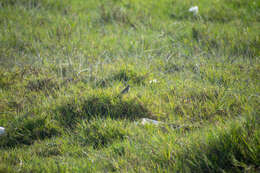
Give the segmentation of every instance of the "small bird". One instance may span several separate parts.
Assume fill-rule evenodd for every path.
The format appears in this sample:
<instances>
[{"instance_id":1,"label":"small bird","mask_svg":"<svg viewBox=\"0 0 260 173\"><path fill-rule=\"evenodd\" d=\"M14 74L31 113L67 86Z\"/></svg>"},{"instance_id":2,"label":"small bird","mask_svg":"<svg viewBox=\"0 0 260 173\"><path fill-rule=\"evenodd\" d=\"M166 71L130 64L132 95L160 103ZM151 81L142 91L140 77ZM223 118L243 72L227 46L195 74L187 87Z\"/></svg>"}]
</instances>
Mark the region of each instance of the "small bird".
<instances>
[{"instance_id":1,"label":"small bird","mask_svg":"<svg viewBox=\"0 0 260 173\"><path fill-rule=\"evenodd\" d=\"M130 85L127 85L126 88L125 88L121 91L120 95L122 95L128 92L129 92L130 88Z\"/></svg>"}]
</instances>

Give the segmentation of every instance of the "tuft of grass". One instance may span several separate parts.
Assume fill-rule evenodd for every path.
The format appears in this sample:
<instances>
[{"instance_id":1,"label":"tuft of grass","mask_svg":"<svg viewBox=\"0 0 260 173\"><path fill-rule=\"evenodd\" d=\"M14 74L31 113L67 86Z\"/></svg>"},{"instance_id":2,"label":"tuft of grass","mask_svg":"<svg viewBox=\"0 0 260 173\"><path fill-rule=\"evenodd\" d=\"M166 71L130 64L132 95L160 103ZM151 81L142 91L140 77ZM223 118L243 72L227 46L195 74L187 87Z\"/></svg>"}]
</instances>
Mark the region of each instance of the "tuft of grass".
<instances>
[{"instance_id":1,"label":"tuft of grass","mask_svg":"<svg viewBox=\"0 0 260 173\"><path fill-rule=\"evenodd\" d=\"M28 90L33 91L39 91L43 90L47 91L51 91L59 89L59 86L57 82L55 83L51 78L48 78L44 79L38 79L31 81L29 81L26 87Z\"/></svg>"},{"instance_id":2,"label":"tuft of grass","mask_svg":"<svg viewBox=\"0 0 260 173\"><path fill-rule=\"evenodd\" d=\"M256 120L248 120L243 124L233 123L230 127L226 127L223 129L218 129L213 132L207 136L207 140L192 146L187 152L185 155L189 155L187 159L191 161L189 161L188 166L193 170L202 172L213 171L219 171L223 170L240 172L247 169L251 171L255 171L260 168L256 167L258 166L260 160L256 153L260 153L259 152L256 146L259 145L259 136L258 132L257 132L259 128L255 121ZM195 152L202 153L201 155L197 154L192 155L187 153L190 152Z\"/></svg>"},{"instance_id":3,"label":"tuft of grass","mask_svg":"<svg viewBox=\"0 0 260 173\"><path fill-rule=\"evenodd\" d=\"M122 121L117 121L107 118L105 119L101 119L93 121L80 123L80 124L75 131L78 135L74 138L82 145L92 146L94 148L106 147L112 144L113 143L124 140L131 133L129 130L126 123Z\"/></svg>"}]
</instances>

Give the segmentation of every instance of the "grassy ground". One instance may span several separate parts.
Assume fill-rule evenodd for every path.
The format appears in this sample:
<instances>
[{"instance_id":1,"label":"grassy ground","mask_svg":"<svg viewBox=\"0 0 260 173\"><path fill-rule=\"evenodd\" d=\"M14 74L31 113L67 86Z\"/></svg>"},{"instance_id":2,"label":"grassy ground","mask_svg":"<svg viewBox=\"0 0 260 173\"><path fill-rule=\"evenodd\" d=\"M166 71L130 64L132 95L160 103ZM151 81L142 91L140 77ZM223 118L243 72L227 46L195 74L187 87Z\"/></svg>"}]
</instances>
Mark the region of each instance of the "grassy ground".
<instances>
[{"instance_id":1,"label":"grassy ground","mask_svg":"<svg viewBox=\"0 0 260 173\"><path fill-rule=\"evenodd\" d=\"M6 134L0 137L0 172L256 172L260 171L260 130L259 125L260 101L260 42L259 38L260 22L260 3L256 0L133 0L85 0L0 0L0 126L6 127ZM140 124L141 118L150 118L164 123L158 126ZM130 92L121 96L117 96L128 83L131 87ZM199 6L199 12L196 16L187 10L194 5Z\"/></svg>"}]
</instances>

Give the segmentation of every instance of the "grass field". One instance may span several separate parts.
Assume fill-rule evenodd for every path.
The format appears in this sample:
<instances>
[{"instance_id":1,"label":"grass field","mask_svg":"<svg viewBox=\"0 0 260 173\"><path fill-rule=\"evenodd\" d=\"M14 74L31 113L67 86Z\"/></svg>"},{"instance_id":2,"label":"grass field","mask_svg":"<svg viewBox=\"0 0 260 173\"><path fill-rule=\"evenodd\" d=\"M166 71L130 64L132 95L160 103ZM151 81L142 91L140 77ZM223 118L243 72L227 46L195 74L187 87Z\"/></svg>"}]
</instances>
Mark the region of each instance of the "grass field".
<instances>
[{"instance_id":1,"label":"grass field","mask_svg":"<svg viewBox=\"0 0 260 173\"><path fill-rule=\"evenodd\" d=\"M5 127L6 133L0 136L0 173L15 172L153 172L260 172L260 166L260 8L260 0L254 0L86 0L0 0L0 126ZM159 125L148 124L142 125L141 118L147 118L160 121ZM196 14L188 11L191 6L198 6L200 12ZM129 83L130 91L124 95L119 94Z\"/></svg>"}]
</instances>

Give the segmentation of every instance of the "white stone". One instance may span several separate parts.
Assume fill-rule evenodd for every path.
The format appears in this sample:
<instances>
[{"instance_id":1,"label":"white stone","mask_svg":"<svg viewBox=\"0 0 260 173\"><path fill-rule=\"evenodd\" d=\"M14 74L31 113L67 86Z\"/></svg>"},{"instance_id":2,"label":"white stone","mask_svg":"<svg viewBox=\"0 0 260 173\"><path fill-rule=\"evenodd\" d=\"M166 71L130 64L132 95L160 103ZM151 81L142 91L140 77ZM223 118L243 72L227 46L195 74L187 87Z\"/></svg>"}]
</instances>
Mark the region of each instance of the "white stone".
<instances>
[{"instance_id":1,"label":"white stone","mask_svg":"<svg viewBox=\"0 0 260 173\"><path fill-rule=\"evenodd\" d=\"M159 82L155 79L149 81L150 84Z\"/></svg>"},{"instance_id":2,"label":"white stone","mask_svg":"<svg viewBox=\"0 0 260 173\"><path fill-rule=\"evenodd\" d=\"M196 15L197 13L198 15L198 9L199 11L198 6L193 6L189 8L189 12L191 12Z\"/></svg>"},{"instance_id":3,"label":"white stone","mask_svg":"<svg viewBox=\"0 0 260 173\"><path fill-rule=\"evenodd\" d=\"M5 132L5 128L4 127L0 127L0 135L3 135Z\"/></svg>"},{"instance_id":4,"label":"white stone","mask_svg":"<svg viewBox=\"0 0 260 173\"><path fill-rule=\"evenodd\" d=\"M150 119L146 118L142 118L141 124L143 125L147 124L151 124L158 125L162 123L162 122Z\"/></svg>"}]
</instances>

